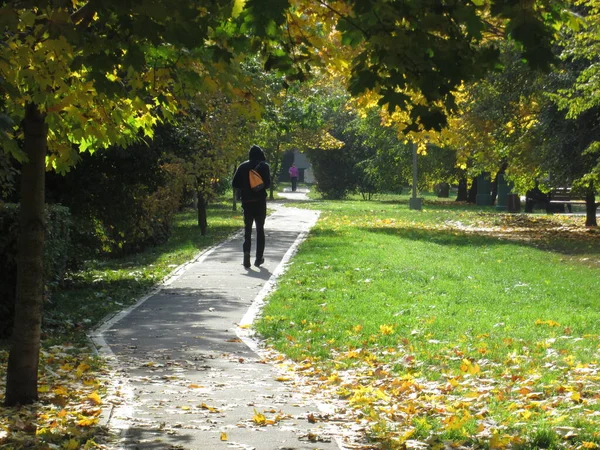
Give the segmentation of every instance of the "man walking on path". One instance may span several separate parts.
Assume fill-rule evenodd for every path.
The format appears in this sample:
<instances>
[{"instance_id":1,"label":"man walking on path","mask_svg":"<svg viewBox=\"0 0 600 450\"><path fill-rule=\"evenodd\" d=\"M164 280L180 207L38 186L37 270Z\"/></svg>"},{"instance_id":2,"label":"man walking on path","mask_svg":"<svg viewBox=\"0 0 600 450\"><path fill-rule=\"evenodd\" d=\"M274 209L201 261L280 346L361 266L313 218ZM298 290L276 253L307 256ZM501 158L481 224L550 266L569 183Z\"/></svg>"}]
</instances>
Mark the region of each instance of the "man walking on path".
<instances>
[{"instance_id":1,"label":"man walking on path","mask_svg":"<svg viewBox=\"0 0 600 450\"><path fill-rule=\"evenodd\" d=\"M290 177L291 181L292 192L295 192L296 190L298 174L298 170L295 164L296 163L293 163L289 170Z\"/></svg>"},{"instance_id":2,"label":"man walking on path","mask_svg":"<svg viewBox=\"0 0 600 450\"><path fill-rule=\"evenodd\" d=\"M233 189L237 189L241 198L244 220L243 266L247 269L251 267L250 258L252 230L253 224L256 223L257 240L256 257L254 265L257 267L264 263L264 256L265 239L264 224L267 212L266 207L267 189L271 186L270 170L263 151L259 146L253 145L249 151L249 159L240 165L235 172L232 182ZM262 178L264 184L262 189L256 191L250 187L249 174L251 170L255 170Z\"/></svg>"}]
</instances>

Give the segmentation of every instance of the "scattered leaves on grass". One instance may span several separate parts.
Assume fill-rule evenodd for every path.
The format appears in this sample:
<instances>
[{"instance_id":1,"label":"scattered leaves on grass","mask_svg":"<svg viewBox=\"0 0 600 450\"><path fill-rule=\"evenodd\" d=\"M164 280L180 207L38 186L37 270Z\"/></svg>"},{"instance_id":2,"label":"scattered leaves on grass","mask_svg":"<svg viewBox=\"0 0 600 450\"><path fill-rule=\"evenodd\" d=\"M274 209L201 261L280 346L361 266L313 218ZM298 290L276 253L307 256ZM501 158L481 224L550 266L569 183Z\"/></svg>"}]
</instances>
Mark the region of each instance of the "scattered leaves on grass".
<instances>
[{"instance_id":1,"label":"scattered leaves on grass","mask_svg":"<svg viewBox=\"0 0 600 450\"><path fill-rule=\"evenodd\" d=\"M106 449L109 438L107 430L100 425L101 407L104 402L102 396L106 395L104 379L108 374L88 349L65 345L57 345L40 351L39 390L39 401L31 405L9 408L0 406L0 448L40 448L73 450L82 449ZM0 373L0 404L2 403L5 390L5 373ZM0 352L0 368L6 368L7 352Z\"/></svg>"}]
</instances>

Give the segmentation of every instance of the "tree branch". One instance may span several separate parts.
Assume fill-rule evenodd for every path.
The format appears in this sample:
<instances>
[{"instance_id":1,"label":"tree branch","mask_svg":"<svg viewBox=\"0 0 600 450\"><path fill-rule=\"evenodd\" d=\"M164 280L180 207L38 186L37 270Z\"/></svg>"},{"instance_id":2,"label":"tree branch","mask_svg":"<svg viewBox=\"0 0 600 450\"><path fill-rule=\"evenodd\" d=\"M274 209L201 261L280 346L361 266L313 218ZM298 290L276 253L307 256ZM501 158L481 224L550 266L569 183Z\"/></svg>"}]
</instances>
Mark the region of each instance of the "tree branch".
<instances>
[{"instance_id":1,"label":"tree branch","mask_svg":"<svg viewBox=\"0 0 600 450\"><path fill-rule=\"evenodd\" d=\"M366 30L353 21L348 17L344 15L329 5L326 1L322 0L317 0L319 4L323 6L328 9L340 18L344 20L358 30L363 33L363 34L368 40L371 36L370 33Z\"/></svg>"},{"instance_id":2,"label":"tree branch","mask_svg":"<svg viewBox=\"0 0 600 450\"><path fill-rule=\"evenodd\" d=\"M87 0L89 1L76 11L71 14L71 19L73 23L82 27L82 28L86 28L91 22L96 12L96 8L94 6L94 0Z\"/></svg>"}]
</instances>

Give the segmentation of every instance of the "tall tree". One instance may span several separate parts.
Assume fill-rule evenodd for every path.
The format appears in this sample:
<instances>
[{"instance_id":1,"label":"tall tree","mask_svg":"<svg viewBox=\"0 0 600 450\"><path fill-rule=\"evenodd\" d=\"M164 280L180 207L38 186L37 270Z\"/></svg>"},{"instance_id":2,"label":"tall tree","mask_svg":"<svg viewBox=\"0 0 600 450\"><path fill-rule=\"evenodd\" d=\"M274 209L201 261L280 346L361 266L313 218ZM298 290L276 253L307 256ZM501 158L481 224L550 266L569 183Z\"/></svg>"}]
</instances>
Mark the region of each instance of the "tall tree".
<instances>
[{"instance_id":1,"label":"tall tree","mask_svg":"<svg viewBox=\"0 0 600 450\"><path fill-rule=\"evenodd\" d=\"M600 47L600 2L596 0L582 0L577 2L579 13L584 17L583 28L574 27L566 34L563 44L562 60L565 61L571 75L571 85L559 90L553 98L562 110L566 111L566 117L575 121L575 138L580 147L581 152L578 159L583 168L578 171L574 180L574 187L585 193L586 201L586 226L597 226L597 211L600 204L595 196L600 193L600 123L599 114L600 100L598 75L599 71L598 64L600 60L598 51Z\"/></svg>"},{"instance_id":2,"label":"tall tree","mask_svg":"<svg viewBox=\"0 0 600 450\"><path fill-rule=\"evenodd\" d=\"M18 127L1 129L2 147L22 161L21 220L18 261L16 317L8 368L5 405L30 403L37 399L37 378L43 286L42 256L43 236L44 175L46 169L67 170L77 159L77 151L91 151L111 145L124 145L152 134L153 126L159 121L171 118L181 104L178 100L185 91L200 89L210 67L224 54L217 38L207 44L207 39L233 14L231 2L227 0L184 2L169 0L123 2L115 0L75 2L49 1L7 1L0 8L0 28L3 32L0 62L0 91L5 112Z\"/></svg>"}]
</instances>

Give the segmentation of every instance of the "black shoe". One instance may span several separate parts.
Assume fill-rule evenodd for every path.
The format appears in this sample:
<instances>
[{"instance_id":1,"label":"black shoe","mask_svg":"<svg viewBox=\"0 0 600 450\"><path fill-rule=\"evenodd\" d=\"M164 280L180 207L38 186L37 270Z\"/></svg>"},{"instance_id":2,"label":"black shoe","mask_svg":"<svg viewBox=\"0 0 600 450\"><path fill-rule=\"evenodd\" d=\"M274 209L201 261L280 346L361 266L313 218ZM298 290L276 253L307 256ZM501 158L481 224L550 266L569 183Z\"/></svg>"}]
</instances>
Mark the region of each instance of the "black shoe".
<instances>
[{"instance_id":1,"label":"black shoe","mask_svg":"<svg viewBox=\"0 0 600 450\"><path fill-rule=\"evenodd\" d=\"M256 267L260 267L264 262L264 257L259 258L261 259L257 258L254 263L254 264Z\"/></svg>"},{"instance_id":2,"label":"black shoe","mask_svg":"<svg viewBox=\"0 0 600 450\"><path fill-rule=\"evenodd\" d=\"M251 267L250 256L250 254L248 253L244 253L243 264L244 267L248 269L249 268Z\"/></svg>"}]
</instances>

